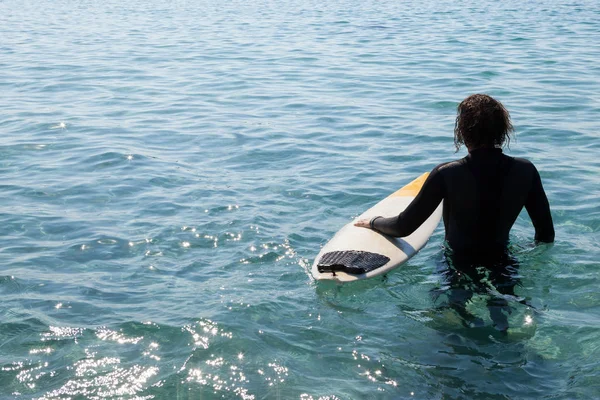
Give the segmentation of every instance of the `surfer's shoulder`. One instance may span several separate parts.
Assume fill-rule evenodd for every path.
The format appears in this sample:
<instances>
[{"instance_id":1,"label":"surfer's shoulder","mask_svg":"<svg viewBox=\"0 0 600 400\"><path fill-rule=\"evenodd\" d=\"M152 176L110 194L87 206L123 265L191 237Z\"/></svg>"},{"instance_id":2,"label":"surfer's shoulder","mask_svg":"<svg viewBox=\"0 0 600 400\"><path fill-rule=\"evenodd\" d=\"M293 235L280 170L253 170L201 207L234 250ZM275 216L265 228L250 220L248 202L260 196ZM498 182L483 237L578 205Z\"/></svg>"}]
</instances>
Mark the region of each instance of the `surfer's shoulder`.
<instances>
[{"instance_id":1,"label":"surfer's shoulder","mask_svg":"<svg viewBox=\"0 0 600 400\"><path fill-rule=\"evenodd\" d=\"M514 157L506 156L512 159L516 164L525 166L525 165L530 167L528 168L534 167L533 163L529 160L524 158L516 157Z\"/></svg>"},{"instance_id":2,"label":"surfer's shoulder","mask_svg":"<svg viewBox=\"0 0 600 400\"><path fill-rule=\"evenodd\" d=\"M515 167L519 169L520 171L524 172L526 171L530 173L536 173L537 169L533 163L529 160L524 158L514 157L510 157Z\"/></svg>"},{"instance_id":3,"label":"surfer's shoulder","mask_svg":"<svg viewBox=\"0 0 600 400\"><path fill-rule=\"evenodd\" d=\"M442 163L438 165L434 168L432 172L441 172L447 170L451 170L456 168L460 168L464 163L464 159L458 159L460 160L456 160Z\"/></svg>"}]
</instances>

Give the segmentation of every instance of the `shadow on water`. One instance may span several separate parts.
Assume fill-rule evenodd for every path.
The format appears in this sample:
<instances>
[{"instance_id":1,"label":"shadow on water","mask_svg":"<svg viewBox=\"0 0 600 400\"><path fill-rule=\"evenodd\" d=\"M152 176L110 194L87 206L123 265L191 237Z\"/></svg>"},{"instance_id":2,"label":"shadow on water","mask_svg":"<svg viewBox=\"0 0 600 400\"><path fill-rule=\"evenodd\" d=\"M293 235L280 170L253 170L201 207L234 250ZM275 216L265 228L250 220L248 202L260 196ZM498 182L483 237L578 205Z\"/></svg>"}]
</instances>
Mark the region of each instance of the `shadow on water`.
<instances>
[{"instance_id":1,"label":"shadow on water","mask_svg":"<svg viewBox=\"0 0 600 400\"><path fill-rule=\"evenodd\" d=\"M344 283L328 280L316 281L314 282L316 293L321 302L336 311L347 312L362 313L369 304L366 298L365 293L380 289L382 285L388 281L387 275L382 275L369 279L356 281L352 282Z\"/></svg>"}]
</instances>

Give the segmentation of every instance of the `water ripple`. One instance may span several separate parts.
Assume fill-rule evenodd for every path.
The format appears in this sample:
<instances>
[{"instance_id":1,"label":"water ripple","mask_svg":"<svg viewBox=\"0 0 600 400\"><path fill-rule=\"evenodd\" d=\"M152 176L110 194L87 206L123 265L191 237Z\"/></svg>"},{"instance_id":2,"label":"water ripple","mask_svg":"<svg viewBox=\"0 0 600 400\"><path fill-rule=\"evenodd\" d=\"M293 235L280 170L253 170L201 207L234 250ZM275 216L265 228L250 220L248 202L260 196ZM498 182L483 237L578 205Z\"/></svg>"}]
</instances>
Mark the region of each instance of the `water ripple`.
<instances>
[{"instance_id":1,"label":"water ripple","mask_svg":"<svg viewBox=\"0 0 600 400\"><path fill-rule=\"evenodd\" d=\"M0 398L140 398L188 397L337 399L346 398L592 398L596 395L600 342L597 267L600 221L598 206L598 113L600 109L598 11L595 1L482 2L478 3L352 0L190 2L61 0L27 3L0 1L0 95L2 140L0 144L2 261L0 327ZM467 328L430 293L440 286L441 230L435 233L430 244L402 270L381 279L344 286L315 284L306 273L314 255L338 228L399 186L441 162L464 155L454 153L452 134L456 104L465 96L480 91L499 97L511 112L517 135L508 153L533 160L540 171L553 211L558 241L553 247L531 248L532 227L525 213L517 220L512 238L521 263L522 285L517 292L537 309L533 312L515 301L508 338L491 328L484 297L475 297L468 307L485 321L484 327Z\"/></svg>"}]
</instances>

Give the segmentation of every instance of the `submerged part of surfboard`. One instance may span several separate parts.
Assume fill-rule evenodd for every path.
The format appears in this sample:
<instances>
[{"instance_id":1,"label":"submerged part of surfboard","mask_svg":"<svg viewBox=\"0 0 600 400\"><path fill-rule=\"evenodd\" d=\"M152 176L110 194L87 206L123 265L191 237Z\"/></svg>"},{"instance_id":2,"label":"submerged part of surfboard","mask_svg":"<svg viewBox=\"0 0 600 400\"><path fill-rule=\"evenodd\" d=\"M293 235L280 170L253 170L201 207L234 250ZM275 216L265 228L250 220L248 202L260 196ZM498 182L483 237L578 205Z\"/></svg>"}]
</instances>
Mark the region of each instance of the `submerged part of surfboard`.
<instances>
[{"instance_id":1,"label":"submerged part of surfboard","mask_svg":"<svg viewBox=\"0 0 600 400\"><path fill-rule=\"evenodd\" d=\"M395 238L386 236L366 228L355 227L353 221L342 228L322 249L316 258L311 270L313 277L317 280L333 280L344 282L369 278L383 274L401 265L417 253L425 245L439 223L442 213L441 203L431 216L412 234L403 238ZM386 217L396 216L406 208L418 193L429 174L425 173L410 183L386 198L359 216L357 219L368 219L380 215Z\"/></svg>"}]
</instances>

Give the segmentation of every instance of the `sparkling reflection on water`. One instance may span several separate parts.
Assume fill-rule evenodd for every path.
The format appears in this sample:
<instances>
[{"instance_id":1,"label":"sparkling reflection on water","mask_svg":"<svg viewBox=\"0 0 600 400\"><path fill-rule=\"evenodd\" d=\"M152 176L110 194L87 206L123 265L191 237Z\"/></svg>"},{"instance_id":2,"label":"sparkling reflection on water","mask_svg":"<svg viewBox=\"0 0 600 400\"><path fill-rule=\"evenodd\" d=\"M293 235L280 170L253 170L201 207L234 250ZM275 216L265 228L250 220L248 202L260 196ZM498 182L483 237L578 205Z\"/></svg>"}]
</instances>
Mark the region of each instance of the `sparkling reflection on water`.
<instances>
[{"instance_id":1,"label":"sparkling reflection on water","mask_svg":"<svg viewBox=\"0 0 600 400\"><path fill-rule=\"evenodd\" d=\"M0 173L3 198L0 210L0 398L67 399L262 398L337 399L374 398L455 399L595 398L600 391L600 302L598 275L600 212L598 198L599 67L598 8L595 1L482 2L478 3L391 1L172 1L41 1L30 3L0 1ZM473 92L487 92L501 99L511 112L518 136L508 153L529 158L538 166L553 209L558 241L551 247L531 247L532 226L525 214L517 220L512 238L522 277L510 304L508 336L493 328L486 305L490 293L477 293L466 307L482 321L470 327L433 292L444 288L440 228L420 255L389 276L344 286L314 283L307 272L314 256L339 227L380 199L438 163L464 155L454 153L452 133L456 103Z\"/></svg>"}]
</instances>

